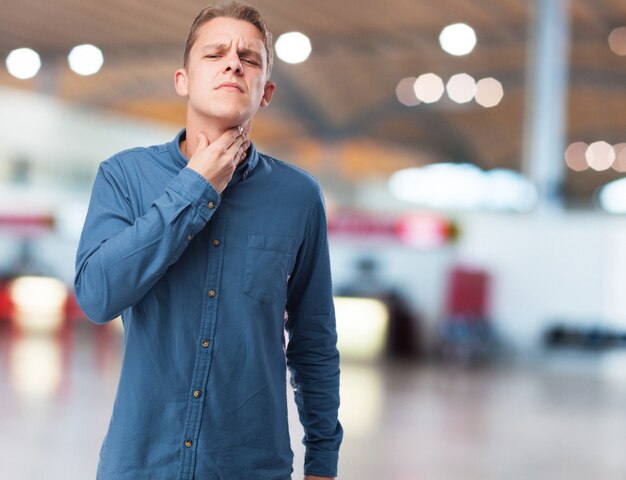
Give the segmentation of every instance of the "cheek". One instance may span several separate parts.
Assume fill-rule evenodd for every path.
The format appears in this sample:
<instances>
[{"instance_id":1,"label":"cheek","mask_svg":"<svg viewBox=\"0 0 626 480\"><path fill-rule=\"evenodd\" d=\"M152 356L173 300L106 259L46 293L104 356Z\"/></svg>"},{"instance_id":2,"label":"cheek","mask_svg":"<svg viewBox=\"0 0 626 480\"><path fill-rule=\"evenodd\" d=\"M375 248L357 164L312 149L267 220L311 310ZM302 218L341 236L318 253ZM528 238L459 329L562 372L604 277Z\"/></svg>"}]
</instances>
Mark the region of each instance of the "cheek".
<instances>
[{"instance_id":1,"label":"cheek","mask_svg":"<svg viewBox=\"0 0 626 480\"><path fill-rule=\"evenodd\" d=\"M251 87L252 96L256 103L256 101L260 102L264 94L264 84L259 82L257 82Z\"/></svg>"}]
</instances>

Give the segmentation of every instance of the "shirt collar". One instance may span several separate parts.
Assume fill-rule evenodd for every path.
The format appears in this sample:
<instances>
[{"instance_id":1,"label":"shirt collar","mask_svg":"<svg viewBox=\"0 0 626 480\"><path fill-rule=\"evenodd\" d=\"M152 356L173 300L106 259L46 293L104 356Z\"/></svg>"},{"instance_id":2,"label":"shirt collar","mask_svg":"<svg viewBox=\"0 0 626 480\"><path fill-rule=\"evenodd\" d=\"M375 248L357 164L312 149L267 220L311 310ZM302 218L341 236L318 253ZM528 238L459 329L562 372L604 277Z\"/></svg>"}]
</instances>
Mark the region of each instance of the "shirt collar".
<instances>
[{"instance_id":1,"label":"shirt collar","mask_svg":"<svg viewBox=\"0 0 626 480\"><path fill-rule=\"evenodd\" d=\"M237 168L233 176L234 177L240 177L241 180L245 180L251 173L258 164L259 155L253 143L251 141L246 158ZM186 129L183 128L176 136L173 141L169 143L168 148L175 163L182 168L186 167L188 161L180 149L180 142L186 138Z\"/></svg>"}]
</instances>

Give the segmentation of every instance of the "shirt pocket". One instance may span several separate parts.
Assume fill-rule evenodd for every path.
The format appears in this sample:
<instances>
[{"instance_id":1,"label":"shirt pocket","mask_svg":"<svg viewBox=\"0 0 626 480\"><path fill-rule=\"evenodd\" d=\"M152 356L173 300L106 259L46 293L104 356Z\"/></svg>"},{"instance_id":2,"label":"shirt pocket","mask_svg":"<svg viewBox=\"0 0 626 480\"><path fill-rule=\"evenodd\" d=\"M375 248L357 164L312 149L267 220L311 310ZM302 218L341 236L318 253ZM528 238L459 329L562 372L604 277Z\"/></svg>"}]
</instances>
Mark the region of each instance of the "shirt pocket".
<instances>
[{"instance_id":1,"label":"shirt pocket","mask_svg":"<svg viewBox=\"0 0 626 480\"><path fill-rule=\"evenodd\" d=\"M288 237L256 235L249 235L247 243L245 272L244 279L244 293L250 297L264 304L270 304L286 298L286 290L288 278L288 268L291 255L292 239Z\"/></svg>"}]
</instances>

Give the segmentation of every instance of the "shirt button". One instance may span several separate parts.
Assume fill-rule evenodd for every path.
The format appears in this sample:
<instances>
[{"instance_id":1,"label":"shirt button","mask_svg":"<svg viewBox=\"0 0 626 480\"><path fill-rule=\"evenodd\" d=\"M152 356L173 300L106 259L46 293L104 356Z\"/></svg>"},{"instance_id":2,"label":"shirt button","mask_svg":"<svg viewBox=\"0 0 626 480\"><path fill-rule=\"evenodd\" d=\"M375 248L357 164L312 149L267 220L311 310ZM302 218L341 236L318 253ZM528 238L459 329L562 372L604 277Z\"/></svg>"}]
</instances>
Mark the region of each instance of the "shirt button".
<instances>
[{"instance_id":1,"label":"shirt button","mask_svg":"<svg viewBox=\"0 0 626 480\"><path fill-rule=\"evenodd\" d=\"M190 241L191 241L193 237L192 236L190 233L187 237L187 240Z\"/></svg>"},{"instance_id":2,"label":"shirt button","mask_svg":"<svg viewBox=\"0 0 626 480\"><path fill-rule=\"evenodd\" d=\"M215 203L213 201L209 201L211 202L208 202L208 208L210 209L214 209L215 207Z\"/></svg>"},{"instance_id":3,"label":"shirt button","mask_svg":"<svg viewBox=\"0 0 626 480\"><path fill-rule=\"evenodd\" d=\"M213 243L215 247L219 247L221 243L220 240L216 239L213 242Z\"/></svg>"},{"instance_id":4,"label":"shirt button","mask_svg":"<svg viewBox=\"0 0 626 480\"><path fill-rule=\"evenodd\" d=\"M191 448L193 444L191 440L186 440L184 444L186 448Z\"/></svg>"},{"instance_id":5,"label":"shirt button","mask_svg":"<svg viewBox=\"0 0 626 480\"><path fill-rule=\"evenodd\" d=\"M203 348L208 348L210 343L208 340L206 340L202 341L202 344L201 344Z\"/></svg>"},{"instance_id":6,"label":"shirt button","mask_svg":"<svg viewBox=\"0 0 626 480\"><path fill-rule=\"evenodd\" d=\"M200 398L201 394L201 391L199 390L195 390L193 393L194 398Z\"/></svg>"},{"instance_id":7,"label":"shirt button","mask_svg":"<svg viewBox=\"0 0 626 480\"><path fill-rule=\"evenodd\" d=\"M216 292L214 290L210 290L208 293L209 298L214 298L216 296Z\"/></svg>"}]
</instances>

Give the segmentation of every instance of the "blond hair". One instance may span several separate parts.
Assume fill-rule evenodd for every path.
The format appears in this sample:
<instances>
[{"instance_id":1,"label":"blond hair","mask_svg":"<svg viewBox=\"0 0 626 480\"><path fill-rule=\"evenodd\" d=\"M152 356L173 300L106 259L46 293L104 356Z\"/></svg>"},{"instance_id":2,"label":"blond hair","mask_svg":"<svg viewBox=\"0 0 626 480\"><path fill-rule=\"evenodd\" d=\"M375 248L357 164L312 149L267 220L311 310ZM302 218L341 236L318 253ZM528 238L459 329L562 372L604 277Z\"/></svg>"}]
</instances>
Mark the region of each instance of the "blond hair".
<instances>
[{"instance_id":1,"label":"blond hair","mask_svg":"<svg viewBox=\"0 0 626 480\"><path fill-rule=\"evenodd\" d=\"M206 23L215 18L222 17L227 17L248 22L257 28L262 35L267 57L267 78L270 76L273 64L273 60L272 35L266 23L257 9L244 3L233 1L217 4L207 7L200 11L192 24L186 41L183 59L184 68L188 68L189 54L197 38L199 29Z\"/></svg>"}]
</instances>

